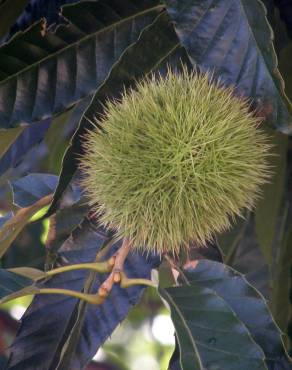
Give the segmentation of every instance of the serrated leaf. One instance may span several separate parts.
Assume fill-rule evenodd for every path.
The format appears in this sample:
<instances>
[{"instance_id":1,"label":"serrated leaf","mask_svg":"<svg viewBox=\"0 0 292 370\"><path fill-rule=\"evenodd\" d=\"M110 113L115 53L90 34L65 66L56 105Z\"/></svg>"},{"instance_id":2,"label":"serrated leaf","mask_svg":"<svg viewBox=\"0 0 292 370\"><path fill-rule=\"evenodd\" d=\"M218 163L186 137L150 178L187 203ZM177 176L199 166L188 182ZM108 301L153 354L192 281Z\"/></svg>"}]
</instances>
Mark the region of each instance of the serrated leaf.
<instances>
[{"instance_id":1,"label":"serrated leaf","mask_svg":"<svg viewBox=\"0 0 292 370\"><path fill-rule=\"evenodd\" d=\"M149 73L153 72L171 56L176 55L179 51L179 44L171 23L167 14L161 13L151 25L145 28L137 42L131 45L124 53L118 62L113 68L101 87L97 91L83 117L78 128L73 137L70 145L64 157L58 186L54 195L54 200L49 211L51 213L56 210L58 201L64 190L68 185L78 166L79 157L83 150L82 143L82 137L88 129L92 129L91 121L96 117L102 116L104 105L107 99L118 98L123 91L125 87L134 87L138 80L144 77Z\"/></svg>"},{"instance_id":2,"label":"serrated leaf","mask_svg":"<svg viewBox=\"0 0 292 370\"><path fill-rule=\"evenodd\" d=\"M265 355L265 362L269 369L279 366L282 364L288 367L292 365L291 361L287 355L282 342L281 333L274 321L269 310L265 300L261 294L247 282L243 275L224 265L213 261L201 260L194 269L189 269L184 272L184 280L189 284L188 289L196 289L195 292L199 292L203 296L211 290L211 294L221 298L229 308L235 314L237 319L242 323L255 343L262 349ZM197 300L192 300L187 298L183 302L184 307L188 304L187 319L191 318L197 326L207 323L207 329L206 338L213 336L217 321L215 320L216 311L213 316L214 305L205 307L212 312L204 312L196 314L198 309ZM244 370L258 368L251 364L249 365L238 365L232 368ZM220 332L218 338L215 332L213 344L215 348L220 347ZM192 327L196 334L200 333L199 328L193 327ZM204 344L212 348L205 340ZM229 345L233 345L231 340L228 341ZM224 364L223 369L229 368ZM175 293L177 297L181 293ZM234 337L234 343L238 343ZM171 288L180 290L180 288ZM223 323L221 322L218 317L218 322ZM191 316L192 309L194 310Z\"/></svg>"},{"instance_id":3,"label":"serrated leaf","mask_svg":"<svg viewBox=\"0 0 292 370\"><path fill-rule=\"evenodd\" d=\"M68 25L59 25L55 32L46 31L44 21L40 21L27 30L16 35L8 44L3 46L0 51L0 127L7 128L17 126L22 122L31 123L53 115L66 109L87 95L92 94L103 81L114 64L129 45L136 41L144 27L151 23L161 7L158 2L154 0L118 2L102 0L97 2L87 1L64 7L62 13L68 20Z\"/></svg>"},{"instance_id":4,"label":"serrated leaf","mask_svg":"<svg viewBox=\"0 0 292 370\"><path fill-rule=\"evenodd\" d=\"M26 6L24 10L10 29L8 34L0 40L0 44L8 41L16 33L20 30L25 30L34 23L42 18L46 19L47 26L51 26L53 24L60 24L60 7L65 4L69 4L78 2L81 0L56 0L52 1L42 0L30 0L28 6Z\"/></svg>"},{"instance_id":5,"label":"serrated leaf","mask_svg":"<svg viewBox=\"0 0 292 370\"><path fill-rule=\"evenodd\" d=\"M47 172L59 173L62 158L69 141L69 138L76 127L84 110L88 106L91 97L89 96L76 104L71 108L51 119L47 119L40 122L29 125L17 138L13 138L10 147L2 158L0 164L0 174L7 173L1 178L6 177L10 180L12 178L17 178L30 171L30 168L27 168L23 171L19 173L19 169L11 169L11 167L25 165L25 160L32 169L45 167ZM12 129L2 130L0 137L0 142L10 135L10 137L15 130L19 130L19 127ZM40 152L32 156L33 160L27 158L32 151ZM37 166L32 165L34 162L38 162Z\"/></svg>"},{"instance_id":6,"label":"serrated leaf","mask_svg":"<svg viewBox=\"0 0 292 370\"><path fill-rule=\"evenodd\" d=\"M291 104L284 92L284 85L277 66L277 60L272 41L273 37L271 29L266 19L264 6L260 1L242 0L212 0L202 1L196 0L192 1L184 0L164 0L169 14L173 20L177 34L181 43L186 49L193 64L203 70L211 70L225 85L235 85L238 94L251 98L259 115L265 118L284 133L292 133Z\"/></svg>"},{"instance_id":7,"label":"serrated leaf","mask_svg":"<svg viewBox=\"0 0 292 370\"><path fill-rule=\"evenodd\" d=\"M32 304L22 319L21 326L16 339L11 349L11 356L8 369L21 370L31 369L31 366L44 370L57 368L65 344L73 326L79 320L76 316L78 304L77 300L64 296L44 295L35 297ZM87 305L79 340L75 343L77 347L71 354L69 369L82 369L93 356L98 348L124 318L132 306L137 303L144 288L139 286L126 289L122 289L118 286L114 286L112 293L102 306ZM88 221L84 221L84 223L74 231L59 250L58 261L62 264L69 264L93 261L101 246L110 239L102 229L97 229ZM139 276L149 278L151 268L157 265L158 258L147 258L132 252L126 260L126 273L131 277ZM45 287L56 287L82 291L87 274L83 271L76 271L61 274L51 279L46 283ZM97 275L91 290L96 292L103 276ZM112 254L120 244L114 246L110 253ZM49 329L54 326L54 330Z\"/></svg>"},{"instance_id":8,"label":"serrated leaf","mask_svg":"<svg viewBox=\"0 0 292 370\"><path fill-rule=\"evenodd\" d=\"M189 286L183 286L161 290L160 293L170 306L172 319L176 330L180 351L180 362L183 370L190 370L217 369L232 370L235 368L239 370L244 370L267 369L264 360L264 355L260 348L251 338L248 331L221 297L219 296L211 289L192 284Z\"/></svg>"}]
</instances>

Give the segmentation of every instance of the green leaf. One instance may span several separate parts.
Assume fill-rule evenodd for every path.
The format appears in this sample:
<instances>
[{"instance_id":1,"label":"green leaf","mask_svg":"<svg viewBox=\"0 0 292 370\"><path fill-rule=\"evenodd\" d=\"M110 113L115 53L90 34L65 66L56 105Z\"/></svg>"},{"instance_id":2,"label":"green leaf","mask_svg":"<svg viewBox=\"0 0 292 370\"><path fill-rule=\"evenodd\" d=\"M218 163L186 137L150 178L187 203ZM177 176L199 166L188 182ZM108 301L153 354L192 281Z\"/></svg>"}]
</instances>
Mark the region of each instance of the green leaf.
<instances>
[{"instance_id":1,"label":"green leaf","mask_svg":"<svg viewBox=\"0 0 292 370\"><path fill-rule=\"evenodd\" d=\"M4 269L0 269L0 305L7 301L29 293L33 291L32 284L33 286L33 280L10 271Z\"/></svg>"},{"instance_id":2,"label":"green leaf","mask_svg":"<svg viewBox=\"0 0 292 370\"><path fill-rule=\"evenodd\" d=\"M11 187L13 195L13 204L21 208L30 206L42 198L52 193L55 188L57 183L58 177L55 175L44 173L31 173L27 175L16 180L10 182Z\"/></svg>"},{"instance_id":3,"label":"green leaf","mask_svg":"<svg viewBox=\"0 0 292 370\"><path fill-rule=\"evenodd\" d=\"M240 242L242 241L248 220L250 216L248 212L246 212L245 218L240 217L236 217L230 229L222 233L217 236L217 240L221 250L223 251L224 259L225 264L230 264L235 254L237 248Z\"/></svg>"},{"instance_id":4,"label":"green leaf","mask_svg":"<svg viewBox=\"0 0 292 370\"><path fill-rule=\"evenodd\" d=\"M236 270L244 274L248 282L261 292L266 298L270 296L270 288L271 280L270 271L261 250L256 236L254 214L251 213L243 231L243 235L237 246L233 255L228 264Z\"/></svg>"},{"instance_id":5,"label":"green leaf","mask_svg":"<svg viewBox=\"0 0 292 370\"><path fill-rule=\"evenodd\" d=\"M51 213L56 209L57 203L75 173L78 166L80 154L82 153L82 137L88 129L92 129L91 121L97 116L102 115L104 104L107 99L118 98L123 91L124 87L133 87L139 79L154 71L171 57L181 58L187 58L180 47L172 25L167 14L164 12L156 18L156 19L151 25L144 29L138 41L125 50L119 61L115 64L107 78L102 85L97 91L83 117L78 128L73 137L70 145L63 159L62 169L52 205L49 211Z\"/></svg>"},{"instance_id":6,"label":"green leaf","mask_svg":"<svg viewBox=\"0 0 292 370\"><path fill-rule=\"evenodd\" d=\"M52 198L52 195L48 195L28 207L20 209L14 216L5 222L2 226L0 230L0 259L4 255L10 246L17 236L21 231L29 222L32 216L44 207L49 204Z\"/></svg>"},{"instance_id":7,"label":"green leaf","mask_svg":"<svg viewBox=\"0 0 292 370\"><path fill-rule=\"evenodd\" d=\"M281 329L287 334L286 339L287 346L291 349L291 319L292 311L291 288L292 247L292 195L291 191L292 171L292 165L291 146L289 146L287 153L287 166L285 176L285 187L284 198L277 222L278 222L278 227L276 241L274 248L272 271L272 285L270 307ZM288 344L288 340L290 340L289 347Z\"/></svg>"},{"instance_id":8,"label":"green leaf","mask_svg":"<svg viewBox=\"0 0 292 370\"><path fill-rule=\"evenodd\" d=\"M12 268L7 270L18 275L26 277L32 280L37 280L43 278L44 278L47 276L45 272L41 270L35 268L27 267L18 267L16 268Z\"/></svg>"},{"instance_id":9,"label":"green leaf","mask_svg":"<svg viewBox=\"0 0 292 370\"><path fill-rule=\"evenodd\" d=\"M54 32L45 29L45 20L40 21L24 32L18 33L11 41L0 49L0 127L7 128L15 127L21 123L32 123L53 115L65 110L86 96L93 93L106 77L112 67L118 60L126 48L138 39L140 32L154 20L162 6L155 0L115 2L114 6L106 0L102 0L97 2L85 1L72 5L62 7L62 15L68 20L68 24L60 24Z\"/></svg>"},{"instance_id":10,"label":"green leaf","mask_svg":"<svg viewBox=\"0 0 292 370\"><path fill-rule=\"evenodd\" d=\"M261 1L239 0L208 0L204 1L194 0L164 0L169 14L173 20L177 34L181 43L186 49L193 65L198 66L202 70L209 70L226 85L235 85L238 94L251 98L258 115L263 117L281 131L285 133L292 133L292 106L284 91L284 84L278 69L277 60L273 45L273 36L271 28L267 22L265 9Z\"/></svg>"},{"instance_id":11,"label":"green leaf","mask_svg":"<svg viewBox=\"0 0 292 370\"><path fill-rule=\"evenodd\" d=\"M200 260L195 268L191 268L182 272L181 279L185 284L175 288L168 288L162 292L162 296L170 306L175 328L179 327L178 336L178 343L181 341L180 332L184 326L184 335L189 335L195 343L204 368L225 369L249 370L258 369L276 368L282 363L291 367L291 362L284 348L280 332L271 315L265 300L261 294L247 282L241 274L221 263L205 260ZM192 347L184 347L180 346L181 364L185 353L191 351L194 355ZM183 366L183 370L192 368Z\"/></svg>"},{"instance_id":12,"label":"green leaf","mask_svg":"<svg viewBox=\"0 0 292 370\"><path fill-rule=\"evenodd\" d=\"M25 125L23 125L9 130L1 129L0 130L0 160L3 156L14 142L23 131L25 129Z\"/></svg>"},{"instance_id":13,"label":"green leaf","mask_svg":"<svg viewBox=\"0 0 292 370\"><path fill-rule=\"evenodd\" d=\"M287 96L291 99L292 99L292 71L291 67L292 53L292 42L291 42L282 50L281 50L279 58L279 68L283 76L285 83Z\"/></svg>"},{"instance_id":14,"label":"green leaf","mask_svg":"<svg viewBox=\"0 0 292 370\"><path fill-rule=\"evenodd\" d=\"M77 126L84 111L88 105L90 101L90 95L70 109L54 117L53 118L49 128L44 138L44 143L49 150L49 156L43 160L43 164L49 173L54 173L59 174L61 170L62 159L67 148L69 144L71 136Z\"/></svg>"},{"instance_id":15,"label":"green leaf","mask_svg":"<svg viewBox=\"0 0 292 370\"><path fill-rule=\"evenodd\" d=\"M10 29L14 24L18 17L21 13L25 7L29 0L13 0L13 5L11 1L12 0L5 0L0 3L0 38L1 38L7 34L10 30Z\"/></svg>"},{"instance_id":16,"label":"green leaf","mask_svg":"<svg viewBox=\"0 0 292 370\"><path fill-rule=\"evenodd\" d=\"M291 217L290 220L290 230L286 232L285 237L283 241L276 260L277 262L277 266L275 269L273 282L272 287L271 305L271 309L281 329L285 332L287 332L289 323L291 319L292 310L291 303L291 297L289 296L291 291L291 275L292 253L292 238Z\"/></svg>"},{"instance_id":17,"label":"green leaf","mask_svg":"<svg viewBox=\"0 0 292 370\"><path fill-rule=\"evenodd\" d=\"M281 205L283 200L286 175L286 161L288 138L283 134L270 132L270 141L274 146L271 152L270 163L273 172L273 176L269 182L263 186L261 199L259 201L255 210L255 222L256 232L260 248L267 263L271 266L273 262L273 251L272 249L275 238L278 225L278 219Z\"/></svg>"},{"instance_id":18,"label":"green leaf","mask_svg":"<svg viewBox=\"0 0 292 370\"><path fill-rule=\"evenodd\" d=\"M181 365L183 370L193 370L213 369L235 370L233 369L244 370L267 369L264 362L264 355L260 348L252 339L244 325L239 321L234 313L221 297L220 297L211 289L192 285L190 286L182 286L178 288L169 288L160 291L163 298L167 301L170 306L172 319L174 324L178 339L181 357L180 358Z\"/></svg>"}]
</instances>

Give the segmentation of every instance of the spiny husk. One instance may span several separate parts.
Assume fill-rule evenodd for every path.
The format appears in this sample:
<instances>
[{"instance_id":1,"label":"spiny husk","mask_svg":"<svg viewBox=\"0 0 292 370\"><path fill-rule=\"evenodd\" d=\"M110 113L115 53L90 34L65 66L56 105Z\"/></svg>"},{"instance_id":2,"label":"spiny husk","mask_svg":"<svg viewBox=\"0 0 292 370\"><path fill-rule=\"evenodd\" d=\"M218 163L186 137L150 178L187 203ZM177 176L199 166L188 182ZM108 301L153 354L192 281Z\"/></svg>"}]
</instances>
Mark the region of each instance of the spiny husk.
<instances>
[{"instance_id":1,"label":"spiny husk","mask_svg":"<svg viewBox=\"0 0 292 370\"><path fill-rule=\"evenodd\" d=\"M108 102L104 117L98 124L103 126L102 132L97 126L85 137L85 153L81 159L81 166L86 175L82 182L91 204L104 226L114 229L118 238L128 238L135 248L161 253L166 252L177 254L181 248L189 248L190 242L200 245L211 239L214 234L228 228L235 215L241 215L244 208L253 208L262 186L270 175L267 160L270 147L266 135L259 127L259 120L251 113L247 102L234 96L234 92L231 88L225 89L207 75L190 74L185 70L178 75L169 71L166 77L155 78L151 77L138 84L137 89L125 92L121 100Z\"/></svg>"}]
</instances>

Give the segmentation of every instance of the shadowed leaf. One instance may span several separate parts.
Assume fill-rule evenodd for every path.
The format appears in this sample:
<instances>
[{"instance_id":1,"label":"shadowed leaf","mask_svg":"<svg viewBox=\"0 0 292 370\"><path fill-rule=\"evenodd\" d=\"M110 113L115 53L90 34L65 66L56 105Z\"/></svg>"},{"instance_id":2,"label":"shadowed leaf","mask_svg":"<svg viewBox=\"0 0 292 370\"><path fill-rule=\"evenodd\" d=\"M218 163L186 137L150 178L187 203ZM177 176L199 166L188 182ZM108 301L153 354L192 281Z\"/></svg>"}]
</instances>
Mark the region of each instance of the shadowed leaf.
<instances>
[{"instance_id":1,"label":"shadowed leaf","mask_svg":"<svg viewBox=\"0 0 292 370\"><path fill-rule=\"evenodd\" d=\"M10 271L2 269L0 269L0 304L3 303L4 299L8 296L12 296L14 293L15 297L17 297L19 293L20 297L26 290L28 291L33 283L33 280Z\"/></svg>"},{"instance_id":2,"label":"shadowed leaf","mask_svg":"<svg viewBox=\"0 0 292 370\"><path fill-rule=\"evenodd\" d=\"M42 370L72 368L81 370L93 356L99 347L125 317L132 306L137 303L144 288L139 286L126 289L115 286L111 294L102 306L87 305L84 315L78 316L78 301L69 297L52 295L46 296L36 296L32 304L24 316L17 338L12 347L12 352L9 364L9 369L30 369L32 365L37 368L41 366ZM88 221L84 221L82 225L75 229L59 251L58 260L60 265L93 261L97 253L104 244L111 240L101 229L97 229ZM131 253L127 259L125 269L129 277L149 277L150 271L158 263L158 259L149 257L148 259L135 253ZM75 271L61 274L53 278L46 283L46 287L54 287L70 289L81 291L88 274L84 271ZM75 341L70 348L71 352L70 358L65 360L68 367L58 367L59 362L64 360L64 347L69 337L71 330L78 320L82 320L80 338L74 337ZM97 275L90 290L96 292L104 276ZM120 244L112 246L111 255Z\"/></svg>"},{"instance_id":3,"label":"shadowed leaf","mask_svg":"<svg viewBox=\"0 0 292 370\"><path fill-rule=\"evenodd\" d=\"M286 158L288 138L280 133L274 133L272 137L270 133L270 142L275 146L271 151L272 157L271 155L269 163L272 167L272 171L273 175L269 183L265 184L263 187L261 199L259 201L255 210L255 222L256 232L260 247L264 257L270 266L273 262L273 253L272 249L274 240L277 232L278 220L281 205L283 201L285 183L286 165Z\"/></svg>"},{"instance_id":4,"label":"shadowed leaf","mask_svg":"<svg viewBox=\"0 0 292 370\"><path fill-rule=\"evenodd\" d=\"M57 176L48 174L33 173L16 180L12 181L11 184L13 195L13 203L19 207L26 207L30 206L37 201L47 195L51 194L54 190L57 184L58 178Z\"/></svg>"},{"instance_id":5,"label":"shadowed leaf","mask_svg":"<svg viewBox=\"0 0 292 370\"><path fill-rule=\"evenodd\" d=\"M7 34L11 28L22 11L25 7L29 0L13 0L13 6L11 6L11 0L5 0L1 2L0 7L0 38L1 38Z\"/></svg>"},{"instance_id":6,"label":"shadowed leaf","mask_svg":"<svg viewBox=\"0 0 292 370\"><path fill-rule=\"evenodd\" d=\"M283 365L285 369L292 365L285 351L281 337L281 333L270 313L265 300L261 294L246 281L243 275L224 265L214 261L200 260L195 269L187 269L181 276L181 280L185 284L177 288L166 288L166 295L162 291L162 296L170 303L172 312L176 312L174 318L178 318L180 329L183 325L188 328L189 334L195 341L201 361L204 367L211 368L214 363L221 363L221 367L225 369L273 369ZM181 353L181 361L186 351L185 347ZM239 320L233 329L232 326L236 320ZM234 353L238 355L237 360L233 358Z\"/></svg>"},{"instance_id":7,"label":"shadowed leaf","mask_svg":"<svg viewBox=\"0 0 292 370\"><path fill-rule=\"evenodd\" d=\"M284 85L277 66L277 60L272 41L273 37L271 29L266 19L264 6L260 1L240 0L225 0L221 1L213 0L202 1L174 0L164 0L169 14L173 20L177 34L182 44L186 49L193 64L203 70L211 70L225 85L235 85L238 94L251 98L258 115L266 119L281 131L285 133L292 133L292 106L284 92Z\"/></svg>"},{"instance_id":8,"label":"shadowed leaf","mask_svg":"<svg viewBox=\"0 0 292 370\"><path fill-rule=\"evenodd\" d=\"M19 33L7 44L0 49L0 127L9 128L16 126L23 122L32 123L51 116L66 109L86 96L93 93L103 81L112 67L117 61L128 46L137 40L142 29L151 23L161 7L157 1L153 0L144 1L130 0L124 2L103 0L96 2L87 1L63 7L62 14L68 20L68 24L59 25L55 32L47 31L43 20L33 25L30 29Z\"/></svg>"},{"instance_id":9,"label":"shadowed leaf","mask_svg":"<svg viewBox=\"0 0 292 370\"><path fill-rule=\"evenodd\" d=\"M25 126L19 126L19 127L11 129L12 130L0 130L0 158L6 153L9 148L23 131L25 128Z\"/></svg>"},{"instance_id":10,"label":"shadowed leaf","mask_svg":"<svg viewBox=\"0 0 292 370\"><path fill-rule=\"evenodd\" d=\"M17 236L30 220L33 215L41 209L50 203L52 199L52 195L47 195L30 206L25 208L23 208L16 212L15 215L5 222L2 226L0 230L0 258L3 256Z\"/></svg>"},{"instance_id":11,"label":"shadowed leaf","mask_svg":"<svg viewBox=\"0 0 292 370\"><path fill-rule=\"evenodd\" d=\"M62 169L58 186L56 190L51 208L49 212L53 212L56 208L58 201L77 169L79 156L83 152L82 143L82 137L88 129L92 129L91 121L97 116L102 115L104 106L106 99L119 98L125 87L133 87L140 78L155 70L171 56L177 57L179 46L178 41L168 16L164 12L148 27L144 29L138 41L130 46L124 53L119 61L113 68L104 83L97 91L92 100L81 121L78 129L75 133L72 139L71 144L64 156ZM185 54L181 53L179 57Z\"/></svg>"},{"instance_id":12,"label":"shadowed leaf","mask_svg":"<svg viewBox=\"0 0 292 370\"><path fill-rule=\"evenodd\" d=\"M25 155L34 150L43 138L51 124L51 120L47 119L37 123L31 125L27 127L20 133L18 137L13 139L13 141L10 146L1 159L0 164L0 170L1 180L5 179L6 175L9 180L14 175L15 167L19 166L25 157ZM13 128L15 129L2 130L5 138L12 131L19 129L17 128ZM20 177L21 175L15 176Z\"/></svg>"}]
</instances>

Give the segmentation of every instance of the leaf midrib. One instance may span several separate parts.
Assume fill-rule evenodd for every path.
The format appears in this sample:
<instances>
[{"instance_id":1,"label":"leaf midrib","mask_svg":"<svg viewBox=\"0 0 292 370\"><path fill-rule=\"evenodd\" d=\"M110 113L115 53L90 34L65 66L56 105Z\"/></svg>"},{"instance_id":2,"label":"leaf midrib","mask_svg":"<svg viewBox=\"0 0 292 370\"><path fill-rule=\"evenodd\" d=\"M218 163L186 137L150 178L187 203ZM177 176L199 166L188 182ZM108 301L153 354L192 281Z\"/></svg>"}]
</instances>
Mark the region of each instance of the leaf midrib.
<instances>
[{"instance_id":1,"label":"leaf midrib","mask_svg":"<svg viewBox=\"0 0 292 370\"><path fill-rule=\"evenodd\" d=\"M263 10L263 16L265 19L268 28L270 32L269 43L272 50L271 54L273 59L273 70L270 70L269 65L268 65L261 49L259 46L258 40L253 29L250 24L248 16L245 9L245 5L242 0L240 0L240 6L244 15L245 15L246 21L250 34L254 41L255 47L257 49L259 57L261 58L272 80L276 90L280 98L282 98L291 114L292 112L292 104L285 92L285 83L279 71L278 58L274 46L273 41L274 33L272 28L267 18L267 8L261 0L256 0L259 6L261 6ZM275 69L279 73L275 76ZM278 81L279 85L276 85Z\"/></svg>"},{"instance_id":2,"label":"leaf midrib","mask_svg":"<svg viewBox=\"0 0 292 370\"><path fill-rule=\"evenodd\" d=\"M26 71L29 70L45 61L55 57L57 55L62 53L71 48L73 48L91 38L95 37L100 34L107 32L110 30L130 21L136 18L144 16L152 12L162 10L164 9L164 6L160 4L145 10L122 19L99 30L95 32L89 34L82 37L78 40L73 42L51 54L41 59L36 62L31 64L1 81L0 82L0 87L10 80L15 78ZM71 22L68 27L72 24Z\"/></svg>"},{"instance_id":3,"label":"leaf midrib","mask_svg":"<svg viewBox=\"0 0 292 370\"><path fill-rule=\"evenodd\" d=\"M175 310L180 318L183 325L187 333L193 348L197 356L197 358L195 358L195 362L196 362L199 364L200 368L200 370L204 370L196 344L193 339L192 334L182 314L176 304L172 298L164 288L163 291L163 292L167 297L172 304Z\"/></svg>"}]
</instances>

